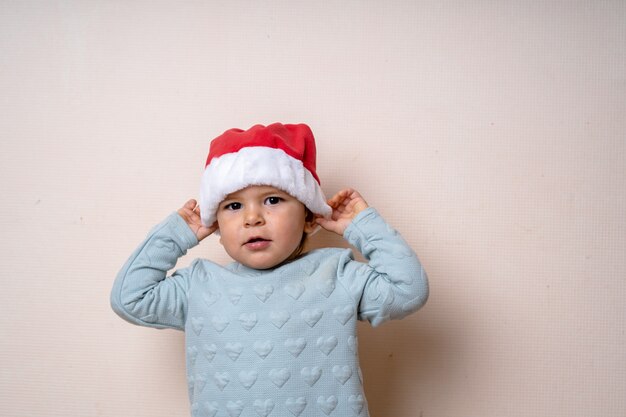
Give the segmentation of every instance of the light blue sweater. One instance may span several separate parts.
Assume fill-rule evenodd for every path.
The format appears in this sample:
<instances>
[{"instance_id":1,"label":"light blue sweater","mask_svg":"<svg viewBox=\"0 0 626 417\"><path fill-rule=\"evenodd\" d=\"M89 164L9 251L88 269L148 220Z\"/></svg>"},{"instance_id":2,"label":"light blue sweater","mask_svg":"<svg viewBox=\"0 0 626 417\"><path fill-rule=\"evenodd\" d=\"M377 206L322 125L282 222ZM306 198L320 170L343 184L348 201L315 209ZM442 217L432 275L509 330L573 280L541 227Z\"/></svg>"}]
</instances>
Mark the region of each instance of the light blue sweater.
<instances>
[{"instance_id":1,"label":"light blue sweater","mask_svg":"<svg viewBox=\"0 0 626 417\"><path fill-rule=\"evenodd\" d=\"M350 249L321 249L312 251L291 262L269 270L254 270L237 263L223 267L206 260L196 260L187 268L178 270L166 279L166 274L188 249L198 244L196 237L181 217L174 213L156 227L132 255L118 275L111 294L111 304L117 314L135 324L158 328L175 328L186 332L187 370L192 416L197 417L246 417L369 416L358 360L356 320L368 320L375 326L387 320L401 318L419 309L428 297L427 277L417 257L395 230L388 226L372 207L358 214L344 233L344 238L358 249L369 263L355 262Z\"/></svg>"}]
</instances>

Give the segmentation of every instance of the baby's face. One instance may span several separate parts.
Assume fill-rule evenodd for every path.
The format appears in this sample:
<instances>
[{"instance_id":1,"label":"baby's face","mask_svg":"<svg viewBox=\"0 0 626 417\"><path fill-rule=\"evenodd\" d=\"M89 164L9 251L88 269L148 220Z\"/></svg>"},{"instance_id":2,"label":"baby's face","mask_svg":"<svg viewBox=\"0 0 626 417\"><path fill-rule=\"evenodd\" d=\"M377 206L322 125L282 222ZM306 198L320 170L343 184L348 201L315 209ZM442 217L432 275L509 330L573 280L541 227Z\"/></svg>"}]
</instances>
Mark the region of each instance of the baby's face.
<instances>
[{"instance_id":1,"label":"baby's face","mask_svg":"<svg viewBox=\"0 0 626 417\"><path fill-rule=\"evenodd\" d=\"M274 267L289 258L299 246L303 232L309 233L315 228L314 223L305 221L305 206L298 200L283 191L270 186L251 186L230 194L218 205L217 218L220 234L220 241L229 255L235 260L249 267L257 269L266 269Z\"/></svg>"}]
</instances>

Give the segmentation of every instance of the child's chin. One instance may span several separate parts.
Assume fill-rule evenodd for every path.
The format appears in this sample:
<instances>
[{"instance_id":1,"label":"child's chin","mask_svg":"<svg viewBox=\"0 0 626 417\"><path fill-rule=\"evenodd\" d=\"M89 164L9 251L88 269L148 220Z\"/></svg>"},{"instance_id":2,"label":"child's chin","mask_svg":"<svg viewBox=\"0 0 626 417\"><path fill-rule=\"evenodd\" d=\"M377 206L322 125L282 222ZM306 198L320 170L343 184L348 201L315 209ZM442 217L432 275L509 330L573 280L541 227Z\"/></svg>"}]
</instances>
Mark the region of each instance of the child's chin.
<instances>
[{"instance_id":1,"label":"child's chin","mask_svg":"<svg viewBox=\"0 0 626 417\"><path fill-rule=\"evenodd\" d=\"M283 259L281 260L252 260L238 261L242 264L249 268L263 270L271 269L286 261Z\"/></svg>"},{"instance_id":2,"label":"child's chin","mask_svg":"<svg viewBox=\"0 0 626 417\"><path fill-rule=\"evenodd\" d=\"M272 265L256 264L248 264L244 263L242 264L249 268L259 270L267 270L271 269L276 265L270 264Z\"/></svg>"}]
</instances>

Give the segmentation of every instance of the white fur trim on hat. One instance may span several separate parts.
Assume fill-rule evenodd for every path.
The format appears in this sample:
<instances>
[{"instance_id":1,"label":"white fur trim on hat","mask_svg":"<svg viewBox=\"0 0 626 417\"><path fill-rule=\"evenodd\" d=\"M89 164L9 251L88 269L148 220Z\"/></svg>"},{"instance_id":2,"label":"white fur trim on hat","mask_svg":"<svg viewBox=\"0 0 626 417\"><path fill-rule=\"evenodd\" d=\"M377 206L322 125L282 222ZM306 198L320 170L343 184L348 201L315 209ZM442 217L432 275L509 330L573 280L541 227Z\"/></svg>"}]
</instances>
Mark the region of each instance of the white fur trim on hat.
<instances>
[{"instance_id":1,"label":"white fur trim on hat","mask_svg":"<svg viewBox=\"0 0 626 417\"><path fill-rule=\"evenodd\" d=\"M206 226L211 226L216 220L216 214L218 206L229 194L253 185L263 185L272 186L282 190L296 198L314 213L328 218L333 210L327 205L325 196L320 186L311 173L305 168L300 160L293 158L283 151L279 149L267 147L244 147L237 152L229 153L213 159L205 169L201 182L199 206L200 204L202 223Z\"/></svg>"}]
</instances>

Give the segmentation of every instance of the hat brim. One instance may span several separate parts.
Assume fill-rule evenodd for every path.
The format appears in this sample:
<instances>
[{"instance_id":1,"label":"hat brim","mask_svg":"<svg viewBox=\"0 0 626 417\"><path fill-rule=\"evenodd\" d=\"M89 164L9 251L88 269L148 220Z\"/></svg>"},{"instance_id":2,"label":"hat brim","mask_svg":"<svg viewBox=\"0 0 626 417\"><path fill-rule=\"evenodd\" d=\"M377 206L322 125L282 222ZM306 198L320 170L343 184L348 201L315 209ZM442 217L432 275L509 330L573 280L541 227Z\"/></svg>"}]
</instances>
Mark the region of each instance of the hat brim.
<instances>
[{"instance_id":1,"label":"hat brim","mask_svg":"<svg viewBox=\"0 0 626 417\"><path fill-rule=\"evenodd\" d=\"M314 213L326 217L330 217L332 211L319 184L309 170L305 168L302 162L290 156L280 149L265 147L248 147L232 153L228 153L213 159L205 169L201 182L199 202L202 222L207 227L213 224L216 220L216 214L218 206L229 194L253 185L263 185L272 186L282 190L296 198Z\"/></svg>"}]
</instances>

